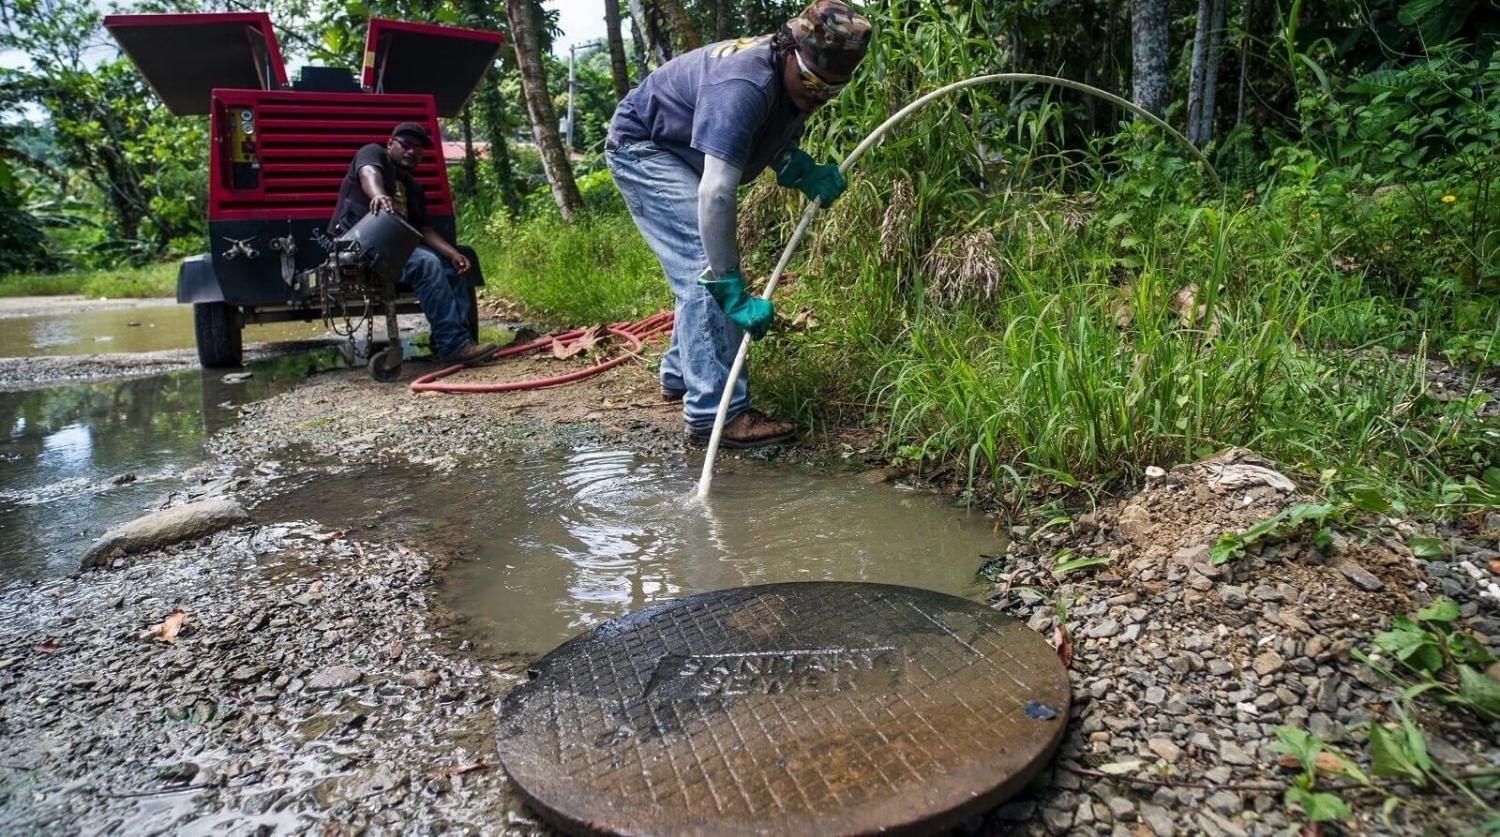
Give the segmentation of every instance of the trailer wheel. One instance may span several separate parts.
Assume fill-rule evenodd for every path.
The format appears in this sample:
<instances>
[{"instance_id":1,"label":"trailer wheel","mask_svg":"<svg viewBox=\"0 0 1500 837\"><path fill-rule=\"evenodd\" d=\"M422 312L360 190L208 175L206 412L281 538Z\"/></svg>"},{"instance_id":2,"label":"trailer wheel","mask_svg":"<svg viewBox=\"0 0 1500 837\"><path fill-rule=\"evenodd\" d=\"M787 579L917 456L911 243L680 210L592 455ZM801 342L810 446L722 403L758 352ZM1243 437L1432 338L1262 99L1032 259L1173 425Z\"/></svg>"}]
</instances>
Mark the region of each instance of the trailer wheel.
<instances>
[{"instance_id":1,"label":"trailer wheel","mask_svg":"<svg viewBox=\"0 0 1500 837\"><path fill-rule=\"evenodd\" d=\"M235 367L242 365L243 355L241 314L237 306L221 302L194 304L194 327L198 354L201 366L208 369Z\"/></svg>"},{"instance_id":2,"label":"trailer wheel","mask_svg":"<svg viewBox=\"0 0 1500 837\"><path fill-rule=\"evenodd\" d=\"M479 338L479 315L477 303L477 290L475 286L470 284L467 291L469 301L467 325L470 339L477 342Z\"/></svg>"}]
</instances>

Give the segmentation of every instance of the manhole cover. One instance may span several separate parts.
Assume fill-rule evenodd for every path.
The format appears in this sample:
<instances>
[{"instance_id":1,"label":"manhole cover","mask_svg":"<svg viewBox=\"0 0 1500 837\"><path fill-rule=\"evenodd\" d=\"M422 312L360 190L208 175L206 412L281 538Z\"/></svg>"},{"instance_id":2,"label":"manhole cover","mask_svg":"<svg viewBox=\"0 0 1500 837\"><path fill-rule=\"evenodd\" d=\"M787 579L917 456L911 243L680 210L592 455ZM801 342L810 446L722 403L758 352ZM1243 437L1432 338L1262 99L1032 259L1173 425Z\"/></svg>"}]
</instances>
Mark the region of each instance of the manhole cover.
<instances>
[{"instance_id":1,"label":"manhole cover","mask_svg":"<svg viewBox=\"0 0 1500 837\"><path fill-rule=\"evenodd\" d=\"M555 649L532 669L533 680L516 687L503 702L499 746L502 763L522 793L544 817L566 830L611 833L839 833L936 828L996 804L1019 789L1050 755L1064 730L1070 693L1067 675L1049 644L1019 621L964 599L917 589L876 584L819 582L755 586L692 596L615 619Z\"/></svg>"}]
</instances>

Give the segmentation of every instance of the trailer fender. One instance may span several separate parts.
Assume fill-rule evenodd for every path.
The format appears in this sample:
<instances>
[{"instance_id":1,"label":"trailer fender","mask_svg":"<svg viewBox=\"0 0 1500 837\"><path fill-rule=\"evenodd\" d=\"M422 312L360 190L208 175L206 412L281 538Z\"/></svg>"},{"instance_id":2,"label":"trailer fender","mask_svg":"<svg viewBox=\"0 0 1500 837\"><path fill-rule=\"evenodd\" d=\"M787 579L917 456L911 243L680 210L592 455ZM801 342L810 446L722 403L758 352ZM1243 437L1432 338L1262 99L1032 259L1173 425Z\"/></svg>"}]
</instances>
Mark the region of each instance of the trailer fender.
<instances>
[{"instance_id":1,"label":"trailer fender","mask_svg":"<svg viewBox=\"0 0 1500 837\"><path fill-rule=\"evenodd\" d=\"M183 259L179 266L177 289L177 303L193 303L224 302L223 290L214 271L211 254L200 254Z\"/></svg>"}]
</instances>

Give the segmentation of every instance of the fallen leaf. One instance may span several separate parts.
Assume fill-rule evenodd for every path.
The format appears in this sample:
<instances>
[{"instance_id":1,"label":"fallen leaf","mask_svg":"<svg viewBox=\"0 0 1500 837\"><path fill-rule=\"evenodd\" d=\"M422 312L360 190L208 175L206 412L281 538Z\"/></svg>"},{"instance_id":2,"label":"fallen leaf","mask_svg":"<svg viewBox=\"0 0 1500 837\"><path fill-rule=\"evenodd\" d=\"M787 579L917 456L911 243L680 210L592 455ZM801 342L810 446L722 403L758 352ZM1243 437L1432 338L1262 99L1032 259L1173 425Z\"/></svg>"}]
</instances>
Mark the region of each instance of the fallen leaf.
<instances>
[{"instance_id":1,"label":"fallen leaf","mask_svg":"<svg viewBox=\"0 0 1500 837\"><path fill-rule=\"evenodd\" d=\"M49 654L55 652L59 646L53 641L48 640L37 646L37 651Z\"/></svg>"},{"instance_id":2,"label":"fallen leaf","mask_svg":"<svg viewBox=\"0 0 1500 837\"><path fill-rule=\"evenodd\" d=\"M341 530L335 530L317 535L316 538L319 542L326 543L336 540L340 540L345 537L345 533Z\"/></svg>"},{"instance_id":3,"label":"fallen leaf","mask_svg":"<svg viewBox=\"0 0 1500 837\"><path fill-rule=\"evenodd\" d=\"M175 640L183 625L186 613L181 608L174 608L162 622L153 626L140 636L144 639L149 639L168 644L175 644Z\"/></svg>"},{"instance_id":4,"label":"fallen leaf","mask_svg":"<svg viewBox=\"0 0 1500 837\"><path fill-rule=\"evenodd\" d=\"M390 652L390 660L399 660L403 652L403 647L400 641L398 640L393 642Z\"/></svg>"},{"instance_id":5,"label":"fallen leaf","mask_svg":"<svg viewBox=\"0 0 1500 837\"><path fill-rule=\"evenodd\" d=\"M565 342L554 339L551 346L551 350L554 357L561 360L565 360L584 353L595 347L603 337L604 329L603 325L596 325L585 330L583 334L573 340Z\"/></svg>"},{"instance_id":6,"label":"fallen leaf","mask_svg":"<svg viewBox=\"0 0 1500 837\"><path fill-rule=\"evenodd\" d=\"M809 330L816 327L820 323L811 308L803 308L796 313L792 319L790 327L794 330Z\"/></svg>"},{"instance_id":7,"label":"fallen leaf","mask_svg":"<svg viewBox=\"0 0 1500 837\"><path fill-rule=\"evenodd\" d=\"M1069 633L1063 625L1059 624L1054 628L1053 644L1057 651L1060 660L1065 668L1070 668L1073 657L1073 647Z\"/></svg>"},{"instance_id":8,"label":"fallen leaf","mask_svg":"<svg viewBox=\"0 0 1500 837\"><path fill-rule=\"evenodd\" d=\"M1495 575L1500 575L1500 558L1492 559L1488 562L1488 567L1491 573Z\"/></svg>"},{"instance_id":9,"label":"fallen leaf","mask_svg":"<svg viewBox=\"0 0 1500 837\"><path fill-rule=\"evenodd\" d=\"M1324 751L1320 751L1317 755L1315 761L1315 768L1320 772L1331 774L1339 774L1344 771L1346 764L1342 758L1330 752Z\"/></svg>"}]
</instances>

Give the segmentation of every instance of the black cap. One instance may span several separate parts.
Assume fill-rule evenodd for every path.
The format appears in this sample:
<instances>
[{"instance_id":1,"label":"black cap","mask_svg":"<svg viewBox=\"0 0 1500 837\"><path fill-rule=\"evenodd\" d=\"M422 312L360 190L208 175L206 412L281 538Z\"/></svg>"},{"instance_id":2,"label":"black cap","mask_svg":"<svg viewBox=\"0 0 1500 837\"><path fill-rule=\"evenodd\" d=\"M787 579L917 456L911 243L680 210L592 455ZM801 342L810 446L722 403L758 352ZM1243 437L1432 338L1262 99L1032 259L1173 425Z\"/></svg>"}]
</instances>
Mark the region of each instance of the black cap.
<instances>
[{"instance_id":1,"label":"black cap","mask_svg":"<svg viewBox=\"0 0 1500 837\"><path fill-rule=\"evenodd\" d=\"M425 127L418 123L412 122L403 122L394 127L391 133L391 138L402 137L410 138L425 148L433 148L433 143Z\"/></svg>"}]
</instances>

